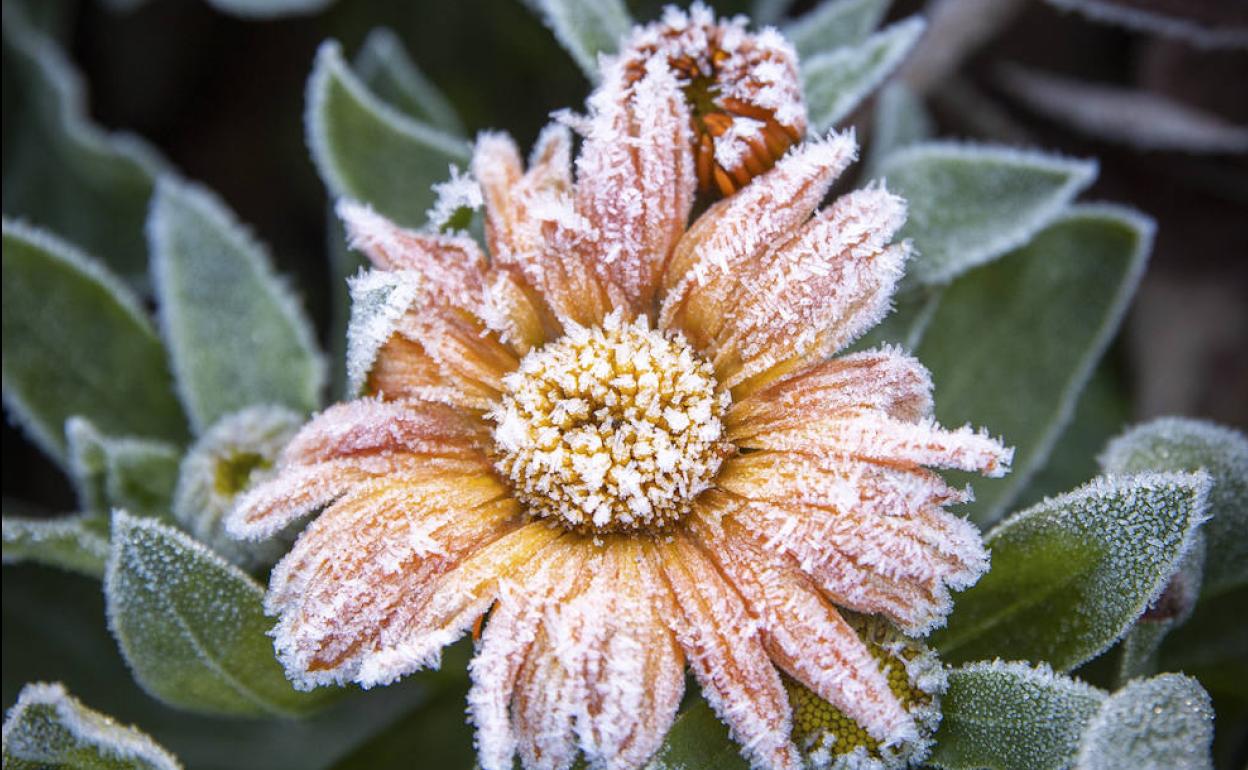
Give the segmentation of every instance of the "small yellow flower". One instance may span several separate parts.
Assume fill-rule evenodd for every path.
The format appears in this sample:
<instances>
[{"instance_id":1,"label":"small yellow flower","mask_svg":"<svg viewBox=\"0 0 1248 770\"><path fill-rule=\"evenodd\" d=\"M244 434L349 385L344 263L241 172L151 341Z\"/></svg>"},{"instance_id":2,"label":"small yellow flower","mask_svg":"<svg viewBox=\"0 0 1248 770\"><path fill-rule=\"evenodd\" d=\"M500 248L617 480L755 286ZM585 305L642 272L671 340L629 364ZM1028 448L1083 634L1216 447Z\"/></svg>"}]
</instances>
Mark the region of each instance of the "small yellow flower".
<instances>
[{"instance_id":1,"label":"small yellow flower","mask_svg":"<svg viewBox=\"0 0 1248 770\"><path fill-rule=\"evenodd\" d=\"M932 421L930 376L918 362L892 347L831 358L886 314L909 247L891 241L904 219L905 202L878 185L846 194L820 210L819 204L857 150L844 133L801 145L687 226L697 186L690 108L678 68L662 56L647 59L643 72L615 65L592 100L574 179L571 133L558 124L543 132L526 172L514 143L497 133L478 138L472 168L485 204L488 259L469 237L407 232L356 203L338 207L354 243L410 297L364 378L370 395L320 413L283 451L277 476L245 494L228 523L236 536L262 538L323 507L272 575L267 600L279 658L298 687L350 682L373 687L438 662L440 651L488 615L471 668L470 710L483 769L509 768L517 751L528 768L568 768L580 751L593 767L637 768L659 747L682 699L686 664L753 765L796 769L801 761L782 672L859 725L875 749L916 740L919 728L871 650L836 608L883 616L907 633L921 634L944 620L953 590L972 584L987 566L977 529L942 508L966 498L925 465L1002 475L1012 453L981 432L942 429Z\"/></svg>"}]
</instances>

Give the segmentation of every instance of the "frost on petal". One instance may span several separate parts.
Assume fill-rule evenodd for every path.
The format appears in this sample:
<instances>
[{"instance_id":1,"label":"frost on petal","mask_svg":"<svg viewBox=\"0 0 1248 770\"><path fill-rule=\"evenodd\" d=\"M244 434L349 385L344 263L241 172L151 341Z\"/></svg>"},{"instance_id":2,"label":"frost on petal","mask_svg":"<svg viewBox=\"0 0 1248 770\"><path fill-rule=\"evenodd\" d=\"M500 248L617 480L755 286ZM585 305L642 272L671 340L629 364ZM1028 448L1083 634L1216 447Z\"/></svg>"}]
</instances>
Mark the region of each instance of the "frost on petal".
<instances>
[{"instance_id":1,"label":"frost on petal","mask_svg":"<svg viewBox=\"0 0 1248 770\"><path fill-rule=\"evenodd\" d=\"M758 177L739 192L718 202L700 216L676 245L664 276L664 294L659 325L680 330L699 348L706 348L719 326L719 317L733 307L738 279L774 243L786 241L812 215L832 184L856 156L856 144L851 133L832 134L825 140L807 142L783 157L772 170Z\"/></svg>"},{"instance_id":2,"label":"frost on petal","mask_svg":"<svg viewBox=\"0 0 1248 770\"><path fill-rule=\"evenodd\" d=\"M791 712L783 685L769 658L755 620L750 615L737 592L728 584L705 553L684 534L677 534L670 542L653 544L651 555L663 570L677 611L668 619L711 707L730 729L733 739L742 746L742 754L755 766L768 769L789 768L799 770L802 761L789 738L791 730Z\"/></svg>"},{"instance_id":3,"label":"frost on petal","mask_svg":"<svg viewBox=\"0 0 1248 770\"><path fill-rule=\"evenodd\" d=\"M471 473L486 469L484 427L447 406L435 403L409 402L386 402L376 399L363 399L330 407L306 424L283 451L277 463L278 475L254 487L239 498L225 521L226 531L236 538L263 539L273 535L296 519L329 503L363 481L392 473L423 471L430 474L456 472Z\"/></svg>"},{"instance_id":4,"label":"frost on petal","mask_svg":"<svg viewBox=\"0 0 1248 770\"><path fill-rule=\"evenodd\" d=\"M330 682L358 681L366 685L376 684L362 674L373 655L384 655L392 643L390 636L402 612L425 597L433 584L468 555L518 526L519 507L490 475L467 476L455 474L439 477L392 475L360 485L316 519L272 572L265 610L280 619L273 632L277 654L295 685L306 688ZM437 661L437 650L425 658L407 658L387 671L387 682Z\"/></svg>"},{"instance_id":5,"label":"frost on petal","mask_svg":"<svg viewBox=\"0 0 1248 770\"><path fill-rule=\"evenodd\" d=\"M488 132L478 137L473 160L473 174L480 180L486 203L486 232L496 272L507 272L518 288L511 293L528 298L531 309L528 325L538 324L544 332L541 340L530 341L530 347L557 336L567 323L593 326L611 310L611 291L583 258L584 244L593 232L588 222L577 212L573 202L570 159L572 143L570 131L563 125L553 124L544 129L535 148L529 170L524 173L518 149L508 136Z\"/></svg>"},{"instance_id":6,"label":"frost on petal","mask_svg":"<svg viewBox=\"0 0 1248 770\"><path fill-rule=\"evenodd\" d=\"M740 292L708 352L723 383L739 397L841 349L883 319L910 249L907 243L888 245L905 218L905 201L880 187L870 187L843 195L802 228L794 238L776 247L739 279Z\"/></svg>"},{"instance_id":7,"label":"frost on petal","mask_svg":"<svg viewBox=\"0 0 1248 770\"><path fill-rule=\"evenodd\" d=\"M778 559L760 550L750 538L739 535L740 524L728 519L717 522L703 510L696 513L691 525L700 543L742 595L750 609L761 618L763 635L773 659L780 667L854 719L876 739L889 744L917 739L916 727L858 634L800 571L782 558Z\"/></svg>"},{"instance_id":8,"label":"frost on petal","mask_svg":"<svg viewBox=\"0 0 1248 770\"><path fill-rule=\"evenodd\" d=\"M630 314L651 313L661 276L673 248L684 231L696 189L689 113L679 83L663 58L649 58L639 79L621 59L608 64L603 83L590 99L590 115L585 143L577 162L576 210L592 227L592 235L582 244L588 261L611 284L619 288Z\"/></svg>"},{"instance_id":9,"label":"frost on petal","mask_svg":"<svg viewBox=\"0 0 1248 770\"><path fill-rule=\"evenodd\" d=\"M718 482L722 489L741 500L732 513L768 553L788 553L836 604L867 613L883 613L909 633L923 633L941 622L950 609L949 590L967 588L987 569L987 556L977 530L965 520L945 512L940 506L963 498L930 471L901 469L842 459L822 464L813 458L782 452L755 452L727 462Z\"/></svg>"}]
</instances>

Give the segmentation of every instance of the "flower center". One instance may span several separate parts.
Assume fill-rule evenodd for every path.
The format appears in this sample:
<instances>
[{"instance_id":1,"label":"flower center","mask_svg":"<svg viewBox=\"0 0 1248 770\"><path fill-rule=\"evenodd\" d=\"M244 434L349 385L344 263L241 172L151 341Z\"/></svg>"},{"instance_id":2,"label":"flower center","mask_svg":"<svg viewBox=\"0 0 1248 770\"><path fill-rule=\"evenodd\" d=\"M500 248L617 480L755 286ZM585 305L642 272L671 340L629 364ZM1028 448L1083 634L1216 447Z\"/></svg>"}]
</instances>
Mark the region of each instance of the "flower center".
<instances>
[{"instance_id":1,"label":"flower center","mask_svg":"<svg viewBox=\"0 0 1248 770\"><path fill-rule=\"evenodd\" d=\"M533 515L550 518L573 530L598 533L660 529L684 517L695 496L708 487L725 454L720 418L730 402L728 392L719 392L710 365L699 358L681 337L667 337L649 328L644 316L631 324L612 314L601 327L573 329L562 338L527 354L516 371L504 378L504 396L489 416L495 423L496 467L511 479L517 496Z\"/></svg>"}]
</instances>

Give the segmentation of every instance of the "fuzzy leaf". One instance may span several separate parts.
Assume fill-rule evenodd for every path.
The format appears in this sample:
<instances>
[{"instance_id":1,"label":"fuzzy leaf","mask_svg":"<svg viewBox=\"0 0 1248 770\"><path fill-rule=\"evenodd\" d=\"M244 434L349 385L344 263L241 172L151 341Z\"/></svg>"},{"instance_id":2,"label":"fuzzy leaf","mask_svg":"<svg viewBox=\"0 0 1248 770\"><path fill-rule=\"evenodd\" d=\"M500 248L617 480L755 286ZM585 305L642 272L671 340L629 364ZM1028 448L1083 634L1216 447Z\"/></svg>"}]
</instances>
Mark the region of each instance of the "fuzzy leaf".
<instances>
[{"instance_id":1,"label":"fuzzy leaf","mask_svg":"<svg viewBox=\"0 0 1248 770\"><path fill-rule=\"evenodd\" d=\"M88 120L83 81L54 41L31 26L13 2L3 6L4 72L4 108L3 209L6 216L17 216L54 231L100 258L125 279L139 286L146 285L146 250L141 231L155 177L167 166L154 149L134 135L107 132Z\"/></svg>"},{"instance_id":2,"label":"fuzzy leaf","mask_svg":"<svg viewBox=\"0 0 1248 770\"><path fill-rule=\"evenodd\" d=\"M704 700L699 699L678 715L667 735L664 743L647 766L645 770L747 770L750 764L742 758L739 747L730 738L728 728L717 717Z\"/></svg>"},{"instance_id":3,"label":"fuzzy leaf","mask_svg":"<svg viewBox=\"0 0 1248 770\"><path fill-rule=\"evenodd\" d=\"M1242 24L1229 24L1211 20L1203 21L1196 12L1190 17L1166 11L1183 9L1186 5L1146 4L1127 3L1113 0L1047 0L1050 4L1066 10L1074 10L1091 20L1181 40L1201 48L1248 48L1248 28Z\"/></svg>"},{"instance_id":4,"label":"fuzzy leaf","mask_svg":"<svg viewBox=\"0 0 1248 770\"><path fill-rule=\"evenodd\" d=\"M360 79L377 97L411 117L450 134L463 135L463 126L450 102L441 92L418 68L411 59L397 34L389 28L379 27L369 33L355 58L354 69Z\"/></svg>"},{"instance_id":5,"label":"fuzzy leaf","mask_svg":"<svg viewBox=\"0 0 1248 770\"><path fill-rule=\"evenodd\" d=\"M81 514L66 517L46 518L4 517L2 521L3 539L3 564L31 562L76 572L97 579L103 577L109 546L107 517L97 514Z\"/></svg>"},{"instance_id":6,"label":"fuzzy leaf","mask_svg":"<svg viewBox=\"0 0 1248 770\"><path fill-rule=\"evenodd\" d=\"M935 739L937 744L928 763L949 770L968 770L983 768L994 770L1060 770L1069 766L1075 755L1081 733L1105 700L1105 693L1079 681L1055 674L1049 667L996 661L974 663L949 671L949 687L942 699L943 718Z\"/></svg>"},{"instance_id":7,"label":"fuzzy leaf","mask_svg":"<svg viewBox=\"0 0 1248 770\"><path fill-rule=\"evenodd\" d=\"M168 343L179 391L197 434L224 415L256 403L277 403L306 412L317 408L326 368L317 349L311 326L289 287L275 275L266 252L217 198L202 188L163 177L157 188L148 225L154 285L157 293L162 330Z\"/></svg>"},{"instance_id":8,"label":"fuzzy leaf","mask_svg":"<svg viewBox=\"0 0 1248 770\"><path fill-rule=\"evenodd\" d=\"M921 17L914 16L889 26L861 43L820 54L802 62L802 76L811 126L814 131L822 132L842 120L897 67L916 42L924 29L925 23Z\"/></svg>"},{"instance_id":9,"label":"fuzzy leaf","mask_svg":"<svg viewBox=\"0 0 1248 770\"><path fill-rule=\"evenodd\" d=\"M317 709L333 691L295 692L275 658L267 632L271 624L262 611L263 588L243 572L181 532L149 519L140 519L117 510L112 519L112 543L104 583L110 627L138 683L153 696L170 705L196 712L246 716L298 716Z\"/></svg>"},{"instance_id":10,"label":"fuzzy leaf","mask_svg":"<svg viewBox=\"0 0 1248 770\"><path fill-rule=\"evenodd\" d=\"M309 15L323 10L332 4L335 0L206 0L212 7L221 12L247 19L262 20L288 16Z\"/></svg>"},{"instance_id":11,"label":"fuzzy leaf","mask_svg":"<svg viewBox=\"0 0 1248 770\"><path fill-rule=\"evenodd\" d=\"M88 708L70 695L61 684L33 683L23 688L16 703L7 713L3 728L3 758L5 770L38 770L42 768L72 768L76 770L178 770L181 766L177 759L136 728L123 725L105 715Z\"/></svg>"},{"instance_id":12,"label":"fuzzy leaf","mask_svg":"<svg viewBox=\"0 0 1248 770\"><path fill-rule=\"evenodd\" d=\"M449 164L467 164L470 150L466 141L410 117L377 97L345 64L339 44L331 40L320 47L307 89L306 133L313 160L332 197L353 198L373 205L378 211L404 226L421 226L434 199L431 185L445 178Z\"/></svg>"},{"instance_id":13,"label":"fuzzy leaf","mask_svg":"<svg viewBox=\"0 0 1248 770\"><path fill-rule=\"evenodd\" d=\"M1208 422L1183 418L1161 418L1134 428L1110 442L1101 458L1102 467L1109 473L1129 473L1145 471L1193 471L1204 468L1211 476L1214 483L1209 496L1211 521L1204 527L1209 544L1201 593L1208 596L1248 583L1248 438L1243 433Z\"/></svg>"},{"instance_id":14,"label":"fuzzy leaf","mask_svg":"<svg viewBox=\"0 0 1248 770\"><path fill-rule=\"evenodd\" d=\"M794 46L802 60L839 48L860 43L876 30L886 14L892 0L825 0L820 5L783 28L783 34Z\"/></svg>"},{"instance_id":15,"label":"fuzzy leaf","mask_svg":"<svg viewBox=\"0 0 1248 770\"><path fill-rule=\"evenodd\" d=\"M1214 714L1209 696L1195 679L1178 674L1164 674L1151 679L1133 681L1106 700L1088 726L1081 740L1076 770L1137 770L1141 768L1166 768L1170 770L1212 770L1211 751Z\"/></svg>"},{"instance_id":16,"label":"fuzzy leaf","mask_svg":"<svg viewBox=\"0 0 1248 770\"><path fill-rule=\"evenodd\" d=\"M932 142L909 146L883 160L877 172L892 190L908 200L907 221L899 236L912 239L918 253L907 266L906 284L946 284L965 272L1027 243L1039 230L1049 224L1096 177L1096 164L1042 153L999 147L965 145L946 142Z\"/></svg>"},{"instance_id":17,"label":"fuzzy leaf","mask_svg":"<svg viewBox=\"0 0 1248 770\"><path fill-rule=\"evenodd\" d=\"M592 82L599 80L598 54L613 54L622 38L633 24L628 11L622 0L525 0L540 16L556 37Z\"/></svg>"},{"instance_id":18,"label":"fuzzy leaf","mask_svg":"<svg viewBox=\"0 0 1248 770\"><path fill-rule=\"evenodd\" d=\"M1004 479L974 479L976 501L965 510L980 525L996 521L1044 463L1073 412L1080 393L1118 327L1144 267L1152 242L1153 222L1134 212L1110 206L1080 206L1067 211L1023 248L966 275L949 287L926 329L916 356L931 369L936 387L936 416L946 424L959 425L968 422L986 425L1016 448L1012 473Z\"/></svg>"},{"instance_id":19,"label":"fuzzy leaf","mask_svg":"<svg viewBox=\"0 0 1248 770\"><path fill-rule=\"evenodd\" d=\"M229 561L247 571L274 564L288 548L294 536L258 541L242 541L229 537L224 531L222 521L231 508L237 495L270 473L280 451L304 422L303 415L281 407L269 406L254 406L226 416L211 427L189 450L179 469L173 512L176 519L188 532ZM302 521L295 524L295 531L302 527Z\"/></svg>"},{"instance_id":20,"label":"fuzzy leaf","mask_svg":"<svg viewBox=\"0 0 1248 770\"><path fill-rule=\"evenodd\" d=\"M1196 534L1193 544L1184 554L1160 595L1122 639L1118 661L1118 679L1120 683L1155 673L1157 669L1157 654L1164 639L1171 630L1187 621L1195 609L1202 581L1207 549L1206 524Z\"/></svg>"},{"instance_id":21,"label":"fuzzy leaf","mask_svg":"<svg viewBox=\"0 0 1248 770\"><path fill-rule=\"evenodd\" d=\"M5 220L3 227L3 388L5 405L36 443L58 461L66 461L65 420L81 414L109 433L180 440L185 434L184 419L172 391L163 347L134 295L99 263L46 232Z\"/></svg>"},{"instance_id":22,"label":"fuzzy leaf","mask_svg":"<svg viewBox=\"0 0 1248 770\"><path fill-rule=\"evenodd\" d=\"M873 115L873 128L867 162L862 175L867 178L879 177L878 170L884 159L896 151L927 139L934 133L934 126L920 98L900 82L894 82L881 89Z\"/></svg>"},{"instance_id":23,"label":"fuzzy leaf","mask_svg":"<svg viewBox=\"0 0 1248 770\"><path fill-rule=\"evenodd\" d=\"M1208 475L1167 473L1097 479L1082 488L1017 513L993 529L984 540L992 552L993 569L959 597L946 627L932 634L932 644L950 663L995 657L1048 663L1060 671L1068 670L1100 654L1120 638L1166 586L1184 554L1193 546L1199 526L1207 516Z\"/></svg>"},{"instance_id":24,"label":"fuzzy leaf","mask_svg":"<svg viewBox=\"0 0 1248 770\"><path fill-rule=\"evenodd\" d=\"M757 26L774 25L778 24L782 18L787 12L792 4L793 0L752 0L749 16Z\"/></svg>"},{"instance_id":25,"label":"fuzzy leaf","mask_svg":"<svg viewBox=\"0 0 1248 770\"><path fill-rule=\"evenodd\" d=\"M137 438L105 436L83 417L71 417L65 425L69 451L70 474L78 495L80 510L106 517L109 511L116 507L124 508L139 515L158 517L168 517L181 454L177 447L165 442Z\"/></svg>"}]
</instances>

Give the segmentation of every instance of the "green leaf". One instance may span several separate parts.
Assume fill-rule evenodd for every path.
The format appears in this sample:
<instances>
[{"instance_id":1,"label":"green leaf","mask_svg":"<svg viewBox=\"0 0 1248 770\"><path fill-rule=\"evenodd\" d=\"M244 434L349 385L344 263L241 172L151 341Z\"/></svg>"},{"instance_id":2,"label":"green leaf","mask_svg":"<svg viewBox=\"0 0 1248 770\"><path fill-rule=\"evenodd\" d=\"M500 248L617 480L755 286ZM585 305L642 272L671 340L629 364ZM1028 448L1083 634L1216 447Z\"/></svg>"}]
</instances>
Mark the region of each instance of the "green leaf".
<instances>
[{"instance_id":1,"label":"green leaf","mask_svg":"<svg viewBox=\"0 0 1248 770\"><path fill-rule=\"evenodd\" d=\"M900 236L912 239L918 253L907 266L906 284L945 284L974 267L979 266L1027 243L1057 216L1096 177L1096 163L1036 152L1000 147L966 145L947 142L928 142L901 149L883 160L877 172L892 190L908 200L908 216Z\"/></svg>"},{"instance_id":2,"label":"green leaf","mask_svg":"<svg viewBox=\"0 0 1248 770\"><path fill-rule=\"evenodd\" d=\"M307 89L306 134L311 153L321 177L333 197L347 197L371 204L381 213L402 225L416 227L424 224L427 209L434 203L431 185L445 178L449 164L467 164L470 154L469 144L461 139L416 120L380 99L345 65L339 44L329 40L320 47Z\"/></svg>"},{"instance_id":3,"label":"green leaf","mask_svg":"<svg viewBox=\"0 0 1248 770\"><path fill-rule=\"evenodd\" d=\"M987 426L1016 448L1012 474L1002 479L974 479L976 501L965 510L980 525L996 521L1041 467L1070 418L1081 391L1119 325L1144 268L1153 233L1153 222L1132 211L1108 206L1078 206L1066 212L1022 248L962 277L946 290L917 350L917 356L931 370L936 387L936 416L946 424L959 425L968 422Z\"/></svg>"},{"instance_id":4,"label":"green leaf","mask_svg":"<svg viewBox=\"0 0 1248 770\"><path fill-rule=\"evenodd\" d=\"M463 127L452 105L436 86L414 64L394 30L380 26L369 33L356 56L354 69L360 79L377 97L411 117L450 134L463 135Z\"/></svg>"},{"instance_id":5,"label":"green leaf","mask_svg":"<svg viewBox=\"0 0 1248 770\"><path fill-rule=\"evenodd\" d=\"M1193 544L1185 553L1161 594L1128 632L1121 642L1118 660L1118 682L1125 682L1138 677L1148 676L1157 671L1157 654L1164 639L1172 629L1185 623L1193 613L1201 586L1207 549L1206 524L1196 534Z\"/></svg>"},{"instance_id":6,"label":"green leaf","mask_svg":"<svg viewBox=\"0 0 1248 770\"><path fill-rule=\"evenodd\" d=\"M186 535L150 519L140 519L117 510L112 520L112 544L104 583L110 627L138 683L153 696L170 705L196 712L246 716L299 716L315 710L335 693L329 689L307 694L294 691L275 658L267 632L271 624L262 611L263 589L250 577Z\"/></svg>"},{"instance_id":7,"label":"green leaf","mask_svg":"<svg viewBox=\"0 0 1248 770\"><path fill-rule=\"evenodd\" d=\"M1108 444L1101 459L1105 471L1111 473L1128 473L1144 471L1192 471L1204 468L1211 476L1214 484L1209 497L1211 521L1205 526L1208 541L1208 551L1202 592L1208 596L1248 583L1248 438L1241 432L1208 422L1184 418L1161 418L1131 429Z\"/></svg>"},{"instance_id":8,"label":"green leaf","mask_svg":"<svg viewBox=\"0 0 1248 770\"><path fill-rule=\"evenodd\" d=\"M913 16L894 24L873 35L862 43L820 54L802 62L801 69L811 127L815 132L822 132L842 120L897 67L917 41L926 24L921 17Z\"/></svg>"},{"instance_id":9,"label":"green leaf","mask_svg":"<svg viewBox=\"0 0 1248 770\"><path fill-rule=\"evenodd\" d=\"M779 23L782 18L787 12L792 4L793 0L753 0L749 15L754 22L756 26L775 25Z\"/></svg>"},{"instance_id":10,"label":"green leaf","mask_svg":"<svg viewBox=\"0 0 1248 770\"><path fill-rule=\"evenodd\" d=\"M900 82L893 82L883 88L880 93L873 114L873 127L868 157L862 175L866 178L879 177L878 170L885 158L899 150L926 140L934 133L934 125L920 98Z\"/></svg>"},{"instance_id":11,"label":"green leaf","mask_svg":"<svg viewBox=\"0 0 1248 770\"><path fill-rule=\"evenodd\" d=\"M153 279L159 303L161 325L170 350L179 392L197 434L224 415L253 404L271 403L306 412L317 408L325 378L325 365L316 346L311 326L289 287L275 275L266 252L217 198L201 187L163 178L158 185L148 223Z\"/></svg>"},{"instance_id":12,"label":"green leaf","mask_svg":"<svg viewBox=\"0 0 1248 770\"><path fill-rule=\"evenodd\" d=\"M207 0L208 4L219 11L247 19L261 20L279 17L313 14L326 8L335 0Z\"/></svg>"},{"instance_id":13,"label":"green leaf","mask_svg":"<svg viewBox=\"0 0 1248 770\"><path fill-rule=\"evenodd\" d=\"M1195 679L1178 674L1164 674L1151 679L1132 682L1106 700L1088 726L1081 740L1075 770L1137 770L1141 768L1166 768L1170 770L1212 770L1211 750L1214 714L1209 696Z\"/></svg>"},{"instance_id":14,"label":"green leaf","mask_svg":"<svg viewBox=\"0 0 1248 770\"><path fill-rule=\"evenodd\" d=\"M633 22L622 0L525 0L540 16L556 37L592 82L599 81L598 54L614 54L622 37L628 33Z\"/></svg>"},{"instance_id":15,"label":"green leaf","mask_svg":"<svg viewBox=\"0 0 1248 770\"><path fill-rule=\"evenodd\" d=\"M181 465L173 507L175 519L197 539L234 564L248 571L274 564L288 549L294 535L256 542L236 540L225 534L222 521L241 492L270 474L280 452L304 421L302 415L281 407L255 406L226 416L215 424L191 447ZM305 522L299 521L293 527L296 533Z\"/></svg>"},{"instance_id":16,"label":"green leaf","mask_svg":"<svg viewBox=\"0 0 1248 770\"><path fill-rule=\"evenodd\" d=\"M699 699L678 715L663 744L645 770L747 770L749 764L741 756L739 746L731 740L728 729L718 718L704 700Z\"/></svg>"},{"instance_id":17,"label":"green leaf","mask_svg":"<svg viewBox=\"0 0 1248 770\"><path fill-rule=\"evenodd\" d=\"M1209 477L1205 474L1168 474L1100 478L1077 490L1015 514L992 530L984 540L992 553L993 569L959 597L946 627L932 634L931 643L950 663L995 657L1048 663L1060 671L1068 670L1100 654L1119 639L1162 591L1196 537L1197 529L1206 517Z\"/></svg>"},{"instance_id":18,"label":"green leaf","mask_svg":"<svg viewBox=\"0 0 1248 770\"><path fill-rule=\"evenodd\" d=\"M48 233L6 220L3 225L3 392L6 406L40 448L62 463L66 460L65 420L81 414L109 433L179 440L185 436L184 419L172 391L163 347L134 295L100 264Z\"/></svg>"},{"instance_id":19,"label":"green leaf","mask_svg":"<svg viewBox=\"0 0 1248 770\"><path fill-rule=\"evenodd\" d=\"M141 229L155 177L166 164L150 146L131 134L106 132L88 120L83 82L55 41L32 28L14 3L5 2L3 10L4 68L4 109L3 208L6 216L17 216L54 231L99 257L123 277L139 286L146 284L146 251Z\"/></svg>"},{"instance_id":20,"label":"green leaf","mask_svg":"<svg viewBox=\"0 0 1248 770\"><path fill-rule=\"evenodd\" d=\"M69 474L75 485L81 510L107 518L107 513L118 506L140 515L168 518L182 452L175 446L164 442L138 438L105 436L84 417L71 417L66 424L66 434L69 450Z\"/></svg>"},{"instance_id":21,"label":"green leaf","mask_svg":"<svg viewBox=\"0 0 1248 770\"><path fill-rule=\"evenodd\" d=\"M44 768L61 767L77 770L176 770L182 767L177 759L138 729L120 724L111 718L88 708L71 696L61 684L32 683L23 688L16 703L7 713L3 728L3 759L6 770L39 770Z\"/></svg>"},{"instance_id":22,"label":"green leaf","mask_svg":"<svg viewBox=\"0 0 1248 770\"><path fill-rule=\"evenodd\" d=\"M67 570L98 579L103 576L109 548L107 517L97 514L81 514L71 516L52 518L3 517L3 564L31 562Z\"/></svg>"},{"instance_id":23,"label":"green leaf","mask_svg":"<svg viewBox=\"0 0 1248 770\"><path fill-rule=\"evenodd\" d=\"M1032 667L1022 663L1004 663L998 661L973 663L949 672L949 688L942 700L943 718L935 739L937 744L928 763L949 770L968 770L983 768L994 770L1060 770L1069 766L1075 756L1081 734L1106 698L1105 693L1082 682L1056 674L1046 666Z\"/></svg>"},{"instance_id":24,"label":"green leaf","mask_svg":"<svg viewBox=\"0 0 1248 770\"><path fill-rule=\"evenodd\" d=\"M860 43L876 30L886 13L892 0L825 0L820 5L783 28L783 34L794 46L801 60L839 48Z\"/></svg>"}]
</instances>

